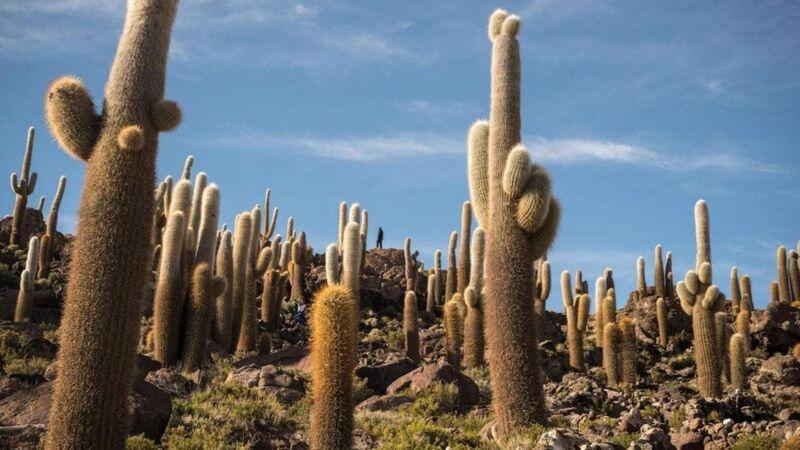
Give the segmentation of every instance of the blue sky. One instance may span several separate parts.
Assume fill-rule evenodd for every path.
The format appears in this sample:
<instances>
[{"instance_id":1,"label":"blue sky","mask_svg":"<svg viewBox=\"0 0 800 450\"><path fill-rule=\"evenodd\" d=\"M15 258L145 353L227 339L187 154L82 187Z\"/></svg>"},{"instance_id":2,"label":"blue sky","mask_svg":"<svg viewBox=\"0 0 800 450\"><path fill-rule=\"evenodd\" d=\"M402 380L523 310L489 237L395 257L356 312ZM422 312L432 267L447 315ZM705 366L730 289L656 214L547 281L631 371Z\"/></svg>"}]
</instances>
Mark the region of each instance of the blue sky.
<instances>
[{"instance_id":1,"label":"blue sky","mask_svg":"<svg viewBox=\"0 0 800 450\"><path fill-rule=\"evenodd\" d=\"M551 253L555 277L564 269L581 269L591 281L607 266L614 267L618 284L626 293L634 287L636 257L645 255L650 279L653 247L658 242L674 254L677 278L694 263L693 202L702 197L710 203L715 280L726 292L730 265L752 275L757 306L767 303L768 284L775 276L774 249L781 243L793 248L800 237L800 191L795 174L800 162L796 143L800 135L800 6L794 1L685 1L663 2L545 0L492 3L473 1L427 2L355 1L181 0L172 44L167 93L182 104L185 120L179 129L161 139L158 175L178 174L186 155L195 154L196 167L221 186L223 219L229 223L237 212L262 202L265 188L273 189L273 203L281 208L281 223L291 214L318 251L336 237L338 202L355 200L370 210L372 238L378 225L384 226L388 245L399 247L407 234L429 264L435 248L446 248L450 231L458 227L461 203L468 197L464 140L469 124L488 113L490 44L486 36L487 17L497 5L522 15L523 136L535 159L547 165L564 208L560 235ZM84 168L59 150L43 125L42 100L47 83L63 73L82 76L99 102L125 13L122 0L4 0L0 5L0 99L7 114L0 115L0 166L6 173L19 170L27 126L39 129L33 165L40 177L33 204L41 194L51 198L60 174L69 176L60 225L73 228ZM9 188L0 189L0 202L10 212L14 198ZM557 289L547 306L561 310Z\"/></svg>"}]
</instances>

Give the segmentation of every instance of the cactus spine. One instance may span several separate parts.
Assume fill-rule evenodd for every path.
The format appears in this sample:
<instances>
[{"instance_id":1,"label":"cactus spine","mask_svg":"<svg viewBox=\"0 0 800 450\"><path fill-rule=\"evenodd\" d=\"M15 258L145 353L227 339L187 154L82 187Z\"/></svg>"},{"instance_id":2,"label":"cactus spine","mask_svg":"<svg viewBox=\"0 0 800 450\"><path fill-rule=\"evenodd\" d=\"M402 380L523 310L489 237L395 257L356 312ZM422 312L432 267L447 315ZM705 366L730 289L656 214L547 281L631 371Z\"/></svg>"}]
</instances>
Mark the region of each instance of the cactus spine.
<instances>
[{"instance_id":1,"label":"cactus spine","mask_svg":"<svg viewBox=\"0 0 800 450\"><path fill-rule=\"evenodd\" d=\"M735 266L731 268L730 275L731 304L733 313L738 315L741 305L741 293L739 281L738 276L738 270Z\"/></svg>"},{"instance_id":2,"label":"cactus spine","mask_svg":"<svg viewBox=\"0 0 800 450\"><path fill-rule=\"evenodd\" d=\"M456 254L456 247L458 239L458 232L453 231L450 236L447 261L448 266L447 269L445 285L445 293L444 300L446 304L449 301L457 290L457 277Z\"/></svg>"},{"instance_id":3,"label":"cactus spine","mask_svg":"<svg viewBox=\"0 0 800 450\"><path fill-rule=\"evenodd\" d=\"M461 227L461 233L458 251L457 286L457 292L463 295L466 288L470 282L470 239L472 223L472 210L470 201L465 201L462 206Z\"/></svg>"},{"instance_id":4,"label":"cactus spine","mask_svg":"<svg viewBox=\"0 0 800 450\"><path fill-rule=\"evenodd\" d=\"M491 102L489 122L476 122L470 131L468 160L471 198L480 225L487 232L486 265L486 307L485 314L489 361L493 392L493 404L499 434L545 419L545 409L535 327L530 297L533 290L531 272L535 260L543 256L555 238L560 217L560 206L551 193L550 179L544 169L531 163L527 150L521 145L520 106L520 67L519 46L516 36L519 30L520 18L496 9L489 21L489 37L493 44L491 79Z\"/></svg>"},{"instance_id":5,"label":"cactus spine","mask_svg":"<svg viewBox=\"0 0 800 450\"><path fill-rule=\"evenodd\" d=\"M233 281L232 292L233 298L232 333L231 352L236 351L239 347L239 341L243 339L241 333L243 317L243 310L247 297L247 272L249 264L250 241L252 234L252 222L249 212L244 212L238 216L234 232L233 245ZM242 340L244 346L247 343Z\"/></svg>"},{"instance_id":6,"label":"cactus spine","mask_svg":"<svg viewBox=\"0 0 800 450\"><path fill-rule=\"evenodd\" d=\"M40 247L40 262L37 278L46 278L49 272L49 265L52 253L52 248L55 242L57 230L58 215L66 184L67 178L61 175L58 185L56 193L51 204L46 225L46 234L49 238L46 243L44 241Z\"/></svg>"},{"instance_id":7,"label":"cactus spine","mask_svg":"<svg viewBox=\"0 0 800 450\"><path fill-rule=\"evenodd\" d=\"M435 297L435 301L436 305L443 305L442 296L442 282L441 259L442 254L441 250L437 249L434 255L434 267L435 289L434 293Z\"/></svg>"},{"instance_id":8,"label":"cactus spine","mask_svg":"<svg viewBox=\"0 0 800 450\"><path fill-rule=\"evenodd\" d=\"M216 297L214 312L213 340L222 348L226 350L231 349L232 319L232 302L233 298L232 287L233 274L232 233L226 230L221 236L219 249L217 250L215 271L217 276L225 280L227 287L222 293Z\"/></svg>"},{"instance_id":9,"label":"cactus spine","mask_svg":"<svg viewBox=\"0 0 800 450\"><path fill-rule=\"evenodd\" d=\"M405 340L405 351L407 357L416 363L419 363L420 359L419 337L418 328L418 307L416 294L412 291L405 292L403 315L403 328Z\"/></svg>"},{"instance_id":10,"label":"cactus spine","mask_svg":"<svg viewBox=\"0 0 800 450\"><path fill-rule=\"evenodd\" d=\"M15 308L14 319L15 322L26 322L31 320L33 311L34 279L37 269L40 246L39 238L34 236L29 239L25 268L22 273L20 279L20 287Z\"/></svg>"},{"instance_id":11,"label":"cactus spine","mask_svg":"<svg viewBox=\"0 0 800 450\"><path fill-rule=\"evenodd\" d=\"M32 126L28 131L27 139L22 168L20 175L15 172L11 174L10 182L12 190L15 194L15 203L12 221L12 229L9 242L10 245L19 245L20 235L23 226L26 213L28 198L34 191L37 179L37 172L30 174L30 168L32 156L32 149L35 132ZM30 275L35 277L35 274Z\"/></svg>"},{"instance_id":12,"label":"cactus spine","mask_svg":"<svg viewBox=\"0 0 800 450\"><path fill-rule=\"evenodd\" d=\"M98 118L86 88L74 77L60 78L51 84L46 95L45 114L50 128L58 143L75 156L87 162L87 167L63 317L60 330L59 371L55 385L44 448L123 449L127 422L127 394L133 380L134 358L138 340L142 300L151 256L150 240L153 212L153 192L158 133L176 128L181 116L177 104L163 99L170 35L177 8L177 0L141 0L129 3L123 32L106 86L102 114Z\"/></svg>"},{"instance_id":13,"label":"cactus spine","mask_svg":"<svg viewBox=\"0 0 800 450\"><path fill-rule=\"evenodd\" d=\"M701 396L708 398L717 398L722 394L721 371L715 335L715 323L714 314L722 309L725 299L716 285L712 284L712 275L708 210L705 200L699 200L695 207L696 238L697 250L695 269L688 271L684 281L678 283L676 287L684 312L692 317L695 357L697 367L698 387Z\"/></svg>"},{"instance_id":14,"label":"cactus spine","mask_svg":"<svg viewBox=\"0 0 800 450\"><path fill-rule=\"evenodd\" d=\"M602 314L603 312L603 303L607 294L605 277L602 276L597 278L595 285L595 296L594 319L595 341L597 347L602 349L603 341L603 337L604 323Z\"/></svg>"},{"instance_id":15,"label":"cactus spine","mask_svg":"<svg viewBox=\"0 0 800 450\"><path fill-rule=\"evenodd\" d=\"M644 258L640 256L637 260L637 291L639 294L640 299L644 299L647 294L647 288L645 274L645 262Z\"/></svg>"},{"instance_id":16,"label":"cactus spine","mask_svg":"<svg viewBox=\"0 0 800 450\"><path fill-rule=\"evenodd\" d=\"M779 292L778 300L782 302L791 302L791 296L787 266L787 252L785 246L780 246L776 252L777 272L778 276L777 280Z\"/></svg>"},{"instance_id":17,"label":"cactus spine","mask_svg":"<svg viewBox=\"0 0 800 450\"><path fill-rule=\"evenodd\" d=\"M662 246L659 244L654 247L654 271L655 295L662 298L666 296L666 289L662 252Z\"/></svg>"},{"instance_id":18,"label":"cactus spine","mask_svg":"<svg viewBox=\"0 0 800 450\"><path fill-rule=\"evenodd\" d=\"M794 249L789 252L788 268L789 274L790 285L792 296L792 300L795 302L800 301L800 266L798 266L798 254Z\"/></svg>"},{"instance_id":19,"label":"cactus spine","mask_svg":"<svg viewBox=\"0 0 800 450\"><path fill-rule=\"evenodd\" d=\"M662 349L667 347L668 341L668 326L667 309L665 300L661 297L659 297L656 302L656 313L659 332L659 344Z\"/></svg>"},{"instance_id":20,"label":"cactus spine","mask_svg":"<svg viewBox=\"0 0 800 450\"><path fill-rule=\"evenodd\" d=\"M727 313L723 311L715 312L714 321L715 319L715 333L717 342L718 352L720 376L724 379L730 381L729 372L729 348L730 334L728 328Z\"/></svg>"},{"instance_id":21,"label":"cactus spine","mask_svg":"<svg viewBox=\"0 0 800 450\"><path fill-rule=\"evenodd\" d=\"M406 292L415 290L415 280L417 276L414 260L413 261L411 250L411 239L407 236L404 241L404 260L405 268L406 288Z\"/></svg>"},{"instance_id":22,"label":"cactus spine","mask_svg":"<svg viewBox=\"0 0 800 450\"><path fill-rule=\"evenodd\" d=\"M313 398L311 413L309 442L311 448L316 450L339 449L350 449L352 445L353 417L353 376L357 361L357 318L356 301L350 288L340 285L328 285L317 294L312 308L311 323L312 392ZM343 245L347 248L347 237L345 232Z\"/></svg>"}]
</instances>

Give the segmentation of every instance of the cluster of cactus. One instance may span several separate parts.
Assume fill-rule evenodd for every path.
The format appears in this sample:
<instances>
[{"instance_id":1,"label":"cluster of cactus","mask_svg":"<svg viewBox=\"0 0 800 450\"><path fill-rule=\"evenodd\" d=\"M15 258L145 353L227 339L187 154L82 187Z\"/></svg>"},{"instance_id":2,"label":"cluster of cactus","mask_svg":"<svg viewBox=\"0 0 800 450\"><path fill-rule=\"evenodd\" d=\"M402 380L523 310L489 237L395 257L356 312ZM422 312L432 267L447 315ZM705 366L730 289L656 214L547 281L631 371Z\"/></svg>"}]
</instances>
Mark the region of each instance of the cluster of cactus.
<instances>
[{"instance_id":1,"label":"cluster of cactus","mask_svg":"<svg viewBox=\"0 0 800 450\"><path fill-rule=\"evenodd\" d=\"M521 144L520 95L520 52L516 36L520 26L520 18L497 9L490 17L488 35L493 44L491 79L491 101L489 121L479 121L472 126L468 139L468 167L471 203L480 227L486 231L485 275L486 279L484 314L488 356L493 390L493 406L496 416L495 431L502 433L543 420L546 416L533 310L530 297L533 290L531 272L535 260L543 256L555 238L560 218L560 206L552 194L549 174L540 166L532 163L528 152Z\"/></svg>"},{"instance_id":2,"label":"cluster of cactus","mask_svg":"<svg viewBox=\"0 0 800 450\"><path fill-rule=\"evenodd\" d=\"M551 286L551 267L545 256L535 262L534 268L533 285L534 292L533 297L533 304L535 324L535 328L539 333L545 328L546 302L550 294Z\"/></svg>"},{"instance_id":3,"label":"cluster of cactus","mask_svg":"<svg viewBox=\"0 0 800 450\"><path fill-rule=\"evenodd\" d=\"M565 313L567 320L567 345L569 353L569 362L570 366L577 370L581 371L585 370L583 350L584 333L587 327L589 315L590 301L589 294L582 292L584 287L581 287L581 292L577 292L574 298L570 286L571 283L569 271L563 271L561 277L562 299Z\"/></svg>"},{"instance_id":4,"label":"cluster of cactus","mask_svg":"<svg viewBox=\"0 0 800 450\"><path fill-rule=\"evenodd\" d=\"M798 243L798 250L789 250L787 256L787 251L785 246L780 246L776 252L777 274L777 280L773 281L770 286L770 296L771 302L779 302L790 303L796 306L800 307L800 265L798 254L800 251L800 243Z\"/></svg>"},{"instance_id":5,"label":"cluster of cactus","mask_svg":"<svg viewBox=\"0 0 800 450\"><path fill-rule=\"evenodd\" d=\"M602 346L602 362L607 381L610 386L621 386L629 389L635 387L637 380L637 342L635 324L629 317L617 317L615 288L606 289L606 294L601 307Z\"/></svg>"}]
</instances>

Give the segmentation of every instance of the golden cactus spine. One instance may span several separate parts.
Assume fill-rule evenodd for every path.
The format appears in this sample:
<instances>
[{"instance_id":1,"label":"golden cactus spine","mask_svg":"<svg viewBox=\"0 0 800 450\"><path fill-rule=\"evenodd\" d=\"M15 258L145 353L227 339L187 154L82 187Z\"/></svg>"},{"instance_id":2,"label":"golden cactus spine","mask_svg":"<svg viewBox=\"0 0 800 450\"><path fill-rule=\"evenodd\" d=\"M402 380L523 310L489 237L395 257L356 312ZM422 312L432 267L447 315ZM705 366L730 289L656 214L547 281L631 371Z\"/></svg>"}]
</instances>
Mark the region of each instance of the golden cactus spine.
<instances>
[{"instance_id":1,"label":"golden cactus spine","mask_svg":"<svg viewBox=\"0 0 800 450\"><path fill-rule=\"evenodd\" d=\"M34 278L37 272L38 260L40 249L40 242L38 237L34 236L29 239L25 268L20 277L20 284L14 316L14 322L26 322L31 320L33 312Z\"/></svg>"},{"instance_id":2,"label":"golden cactus spine","mask_svg":"<svg viewBox=\"0 0 800 450\"><path fill-rule=\"evenodd\" d=\"M619 322L619 329L621 340L621 344L620 367L619 372L621 377L621 381L623 385L630 389L635 388L637 381L637 356L638 358L635 326L634 322L627 317L623 317Z\"/></svg>"},{"instance_id":3,"label":"golden cactus spine","mask_svg":"<svg viewBox=\"0 0 800 450\"><path fill-rule=\"evenodd\" d=\"M311 344L312 378L311 385L313 400L311 411L309 442L311 448L317 450L340 449L350 449L352 445L353 417L353 376L357 361L357 318L356 302L351 289L341 285L327 285L316 295L311 314ZM347 240L345 236L344 242L345 248Z\"/></svg>"},{"instance_id":4,"label":"golden cactus spine","mask_svg":"<svg viewBox=\"0 0 800 450\"><path fill-rule=\"evenodd\" d=\"M20 175L15 172L11 174L10 182L12 190L15 194L15 204L13 212L12 224L12 228L9 240L9 245L19 245L20 238L19 234L23 226L27 208L28 198L34 191L37 179L37 172L30 173L30 168L32 156L32 149L35 132L33 127L30 127L28 131L25 153L24 153L22 169ZM30 275L35 277L35 274Z\"/></svg>"},{"instance_id":5,"label":"golden cactus spine","mask_svg":"<svg viewBox=\"0 0 800 450\"><path fill-rule=\"evenodd\" d=\"M585 370L583 354L583 342L584 332L588 321L589 305L590 300L588 295L584 294L579 294L574 299L570 286L570 275L569 271L563 271L561 278L562 301L567 321L567 345L569 353L569 362L570 366L579 371Z\"/></svg>"},{"instance_id":6,"label":"golden cactus spine","mask_svg":"<svg viewBox=\"0 0 800 450\"><path fill-rule=\"evenodd\" d=\"M747 349L746 337L738 332L731 337L729 346L730 360L730 379L731 389L742 391L746 389L747 382L745 361Z\"/></svg>"},{"instance_id":7,"label":"golden cactus spine","mask_svg":"<svg viewBox=\"0 0 800 450\"><path fill-rule=\"evenodd\" d=\"M484 363L484 349L485 345L484 332L483 308L481 302L481 298L477 290L472 286L468 286L465 290L464 294L467 310L464 322L463 363L465 368L473 368L482 366Z\"/></svg>"},{"instance_id":8,"label":"golden cactus spine","mask_svg":"<svg viewBox=\"0 0 800 450\"><path fill-rule=\"evenodd\" d=\"M403 328L405 343L405 352L407 357L416 363L420 362L420 356L418 324L418 312L417 297L413 291L408 291L405 293L403 313Z\"/></svg>"},{"instance_id":9,"label":"golden cactus spine","mask_svg":"<svg viewBox=\"0 0 800 450\"><path fill-rule=\"evenodd\" d=\"M684 312L692 317L695 357L697 367L698 387L701 396L708 398L716 398L722 395L722 389L720 361L716 336L714 315L724 307L725 297L712 282L712 275L708 208L705 201L699 200L695 207L696 239L697 252L695 269L687 272L684 281L678 283L676 287Z\"/></svg>"},{"instance_id":10,"label":"golden cactus spine","mask_svg":"<svg viewBox=\"0 0 800 450\"><path fill-rule=\"evenodd\" d=\"M665 300L661 297L659 297L656 302L656 311L657 321L659 332L659 346L663 349L667 347L668 341L668 324L667 309Z\"/></svg>"},{"instance_id":11,"label":"golden cactus spine","mask_svg":"<svg viewBox=\"0 0 800 450\"><path fill-rule=\"evenodd\" d=\"M619 326L614 322L607 322L604 327L603 337L604 337L602 361L606 376L608 386L616 386L620 384L621 370L621 348L622 338Z\"/></svg>"},{"instance_id":12,"label":"golden cactus spine","mask_svg":"<svg viewBox=\"0 0 800 450\"><path fill-rule=\"evenodd\" d=\"M240 348L239 341L242 341L242 348L246 347L246 336L242 336L243 312L248 293L247 284L247 272L249 268L250 241L252 234L252 222L249 212L244 212L239 215L236 222L236 226L234 230L233 247L233 284L232 288L233 292L232 337L231 348L228 350L232 352Z\"/></svg>"},{"instance_id":13,"label":"golden cactus spine","mask_svg":"<svg viewBox=\"0 0 800 450\"><path fill-rule=\"evenodd\" d=\"M465 201L462 206L461 225L461 232L458 253L457 284L456 291L463 295L464 291L470 282L470 265L471 261L470 254L470 238L472 231L472 213L471 202Z\"/></svg>"},{"instance_id":14,"label":"golden cactus spine","mask_svg":"<svg viewBox=\"0 0 800 450\"><path fill-rule=\"evenodd\" d=\"M129 3L124 28L105 89L102 113L98 117L87 89L74 77L60 78L51 84L46 95L45 113L48 124L58 143L76 157L87 162L86 172L64 310L60 329L59 374L56 380L44 447L49 450L58 448L123 449L127 423L127 394L133 380L134 357L138 341L142 299L151 255L150 240L158 133L176 128L181 118L177 103L163 100L170 35L177 8L177 0L141 0Z\"/></svg>"},{"instance_id":15,"label":"golden cactus spine","mask_svg":"<svg viewBox=\"0 0 800 450\"><path fill-rule=\"evenodd\" d=\"M602 348L603 342L603 333L604 323L602 315L603 311L603 303L605 299L607 290L606 287L605 277L602 276L597 278L595 285L594 323L595 339L595 343L597 347Z\"/></svg>"}]
</instances>

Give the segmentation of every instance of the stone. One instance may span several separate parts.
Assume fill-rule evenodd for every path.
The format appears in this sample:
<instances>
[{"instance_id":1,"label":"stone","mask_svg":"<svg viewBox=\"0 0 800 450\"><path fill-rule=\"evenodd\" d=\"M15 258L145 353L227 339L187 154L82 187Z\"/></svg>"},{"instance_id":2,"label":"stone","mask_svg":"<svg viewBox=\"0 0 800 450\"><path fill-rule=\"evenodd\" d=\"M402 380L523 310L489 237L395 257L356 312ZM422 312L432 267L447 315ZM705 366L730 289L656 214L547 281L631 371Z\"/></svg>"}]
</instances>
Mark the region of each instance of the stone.
<instances>
[{"instance_id":1,"label":"stone","mask_svg":"<svg viewBox=\"0 0 800 450\"><path fill-rule=\"evenodd\" d=\"M696 432L679 432L671 434L670 439L671 444L675 447L676 450L704 450L704 437L700 434Z\"/></svg>"},{"instance_id":2,"label":"stone","mask_svg":"<svg viewBox=\"0 0 800 450\"><path fill-rule=\"evenodd\" d=\"M418 392L429 387L435 382L439 382L445 384L455 384L458 391L458 405L462 408L467 409L477 404L479 400L479 389L473 380L457 371L445 361L440 361L435 364L427 365L416 369L399 378L389 385L386 390L388 394L394 394L409 388L413 392Z\"/></svg>"},{"instance_id":3,"label":"stone","mask_svg":"<svg viewBox=\"0 0 800 450\"><path fill-rule=\"evenodd\" d=\"M589 441L576 432L562 428L555 428L543 433L539 438L533 450L577 450L585 446L589 445Z\"/></svg>"},{"instance_id":4,"label":"stone","mask_svg":"<svg viewBox=\"0 0 800 450\"><path fill-rule=\"evenodd\" d=\"M373 396L363 401L355 407L356 412L369 411L386 411L393 410L402 405L413 402L413 400L407 396L391 394L386 394L388 395Z\"/></svg>"},{"instance_id":5,"label":"stone","mask_svg":"<svg viewBox=\"0 0 800 450\"><path fill-rule=\"evenodd\" d=\"M357 377L365 379L369 389L378 394L384 394L388 386L397 379L413 370L417 367L410 359L403 357L396 360L377 365L361 366L357 368L355 373Z\"/></svg>"}]
</instances>

